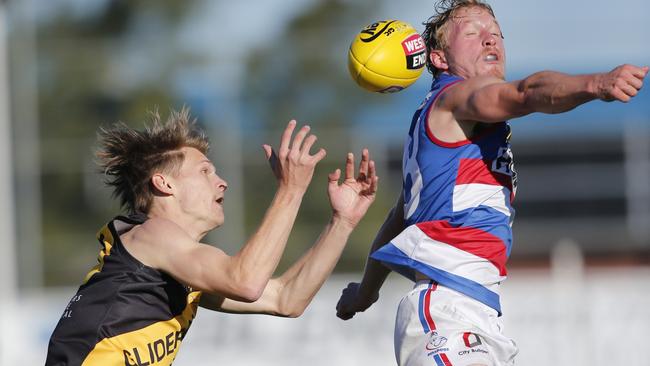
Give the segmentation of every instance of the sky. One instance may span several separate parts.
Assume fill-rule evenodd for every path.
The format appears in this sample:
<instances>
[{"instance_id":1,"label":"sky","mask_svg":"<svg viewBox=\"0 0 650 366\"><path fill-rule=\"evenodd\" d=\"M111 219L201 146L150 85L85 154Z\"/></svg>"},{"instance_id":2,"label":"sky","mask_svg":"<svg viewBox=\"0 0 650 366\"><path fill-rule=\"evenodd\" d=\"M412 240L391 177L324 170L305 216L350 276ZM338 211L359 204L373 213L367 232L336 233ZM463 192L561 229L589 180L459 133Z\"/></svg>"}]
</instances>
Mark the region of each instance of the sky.
<instances>
[{"instance_id":1,"label":"sky","mask_svg":"<svg viewBox=\"0 0 650 366\"><path fill-rule=\"evenodd\" d=\"M507 57L507 80L516 80L538 71L551 70L574 74L582 74L608 71L621 64L629 63L641 66L650 65L650 2L646 0L624 0L616 2L600 0L572 0L568 1L552 0L494 0L490 2L504 34ZM650 78L646 78L644 89L629 103L608 103L597 101L581 106L567 114L557 115L532 114L512 123L515 137L528 139L545 138L549 136L587 134L599 135L612 133L619 134L627 124L648 128L650 124ZM406 3L384 0L378 14L380 18L396 18L410 23L420 31L424 30L421 23L433 13L433 0L410 0ZM425 93L430 84L430 77L426 74L412 87L393 96L406 114L412 106L409 101ZM369 126L387 111L369 111L367 115L361 117Z\"/></svg>"},{"instance_id":2,"label":"sky","mask_svg":"<svg viewBox=\"0 0 650 366\"><path fill-rule=\"evenodd\" d=\"M507 80L522 78L536 71L552 70L570 73L588 73L608 71L621 64L650 65L650 0L623 0L616 2L600 0L545 0L492 0L491 4L504 33L507 56ZM253 49L279 36L292 18L318 0L270 0L247 2L209 0L196 7L190 21L177 36L176 42L202 53L217 61L209 67L190 70L180 77L179 88L196 93L213 93L217 85L235 90L245 69L242 60ZM588 121L587 129L582 122L563 125L562 133L609 133L614 130L620 130L621 123L647 123L650 118L650 87L646 86L636 98L628 104L595 102L580 107L568 114L568 119ZM374 14L368 14L367 19L359 19L359 24L338 24L332 26L343 26L358 29L379 19L398 19L410 23L419 31L423 30L422 22L432 14L434 0L412 0L404 1L380 0ZM391 108L392 114L382 110L361 112L359 126L364 129L364 121L375 124L387 115L404 113L409 114L412 107L428 89L430 78L426 73L409 89L387 98L386 108ZM81 0L31 0L40 18L45 18L61 12L83 16L100 9L108 0L87 1ZM524 136L538 136L557 133L546 127L559 121L558 117L536 114L525 119L533 122L513 125L516 133L519 129ZM130 76L121 79L134 83L138 82L138 77ZM138 52L130 52L134 63L138 60ZM385 133L394 133L388 127ZM203 83L204 89L196 87Z\"/></svg>"},{"instance_id":3,"label":"sky","mask_svg":"<svg viewBox=\"0 0 650 366\"><path fill-rule=\"evenodd\" d=\"M600 0L572 0L568 1L552 0L539 1L533 0L494 0L490 1L505 37L509 69L514 72L550 68L557 68L569 71L585 68L585 72L611 68L621 63L650 63L650 44L647 39L650 34L650 3L646 0L623 0L615 2ZM421 24L432 11L432 0L410 0L405 8L403 3L392 1L382 1L381 15L398 17L412 23L418 30L422 30Z\"/></svg>"},{"instance_id":4,"label":"sky","mask_svg":"<svg viewBox=\"0 0 650 366\"><path fill-rule=\"evenodd\" d=\"M536 71L552 70L570 73L588 73L608 71L621 64L650 65L650 2L646 0L597 1L581 0L562 1L558 0L494 0L490 1L504 34L507 54L507 78L511 80L522 78ZM247 2L207 2L208 6L197 16L195 25L185 33L196 42L212 40L205 49L216 57L243 57L251 46L263 44L281 33L290 18L317 1L314 0L268 0L258 2L253 6ZM513 125L515 132L527 137L557 134L556 129L546 127L557 124L562 126L562 134L586 133L601 134L621 129L622 123L650 123L650 87L646 87L637 98L628 104L596 102L582 106L562 117L537 114L527 117L528 122ZM419 31L423 30L422 22L433 13L433 0L415 0L403 1L381 0L378 4L375 14L368 14L367 19L359 19L358 29L379 19L398 19L410 23ZM404 108L407 115L429 86L430 79L426 73L411 89L392 96L386 108ZM383 111L367 111L369 123L375 124L378 118L396 114ZM567 118L590 122L587 128L581 123L563 123ZM249 26L240 26L243 20ZM385 133L392 133L388 127Z\"/></svg>"}]
</instances>

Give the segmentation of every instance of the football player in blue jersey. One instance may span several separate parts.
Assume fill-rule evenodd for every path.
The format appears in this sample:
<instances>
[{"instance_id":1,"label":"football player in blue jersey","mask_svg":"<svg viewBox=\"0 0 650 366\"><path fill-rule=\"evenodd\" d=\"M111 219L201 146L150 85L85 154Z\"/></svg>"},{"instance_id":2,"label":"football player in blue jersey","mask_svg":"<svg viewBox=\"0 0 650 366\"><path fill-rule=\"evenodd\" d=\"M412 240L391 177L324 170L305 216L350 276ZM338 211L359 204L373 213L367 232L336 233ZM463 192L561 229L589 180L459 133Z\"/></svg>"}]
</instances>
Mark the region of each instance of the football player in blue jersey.
<instances>
[{"instance_id":1,"label":"football player in blue jersey","mask_svg":"<svg viewBox=\"0 0 650 366\"><path fill-rule=\"evenodd\" d=\"M505 82L505 49L501 29L490 6L482 0L447 0L438 3L437 13L426 22L423 36L427 47L427 65L434 78L431 90L413 116L403 155L403 190L373 242L361 282L350 283L343 291L337 306L337 316L346 320L367 309L378 300L380 289L391 269L417 282L414 289L405 295L398 308L395 332L396 359L399 365L511 365L517 352L514 342L501 333L499 286L506 277L505 265L512 245L511 225L514 211L511 205L516 189L516 176L510 142L510 129L507 121L535 112L562 113L593 100L628 102L638 93L648 72L648 66L621 65L608 72L574 76L552 71L537 72L521 80Z\"/></svg>"}]
</instances>

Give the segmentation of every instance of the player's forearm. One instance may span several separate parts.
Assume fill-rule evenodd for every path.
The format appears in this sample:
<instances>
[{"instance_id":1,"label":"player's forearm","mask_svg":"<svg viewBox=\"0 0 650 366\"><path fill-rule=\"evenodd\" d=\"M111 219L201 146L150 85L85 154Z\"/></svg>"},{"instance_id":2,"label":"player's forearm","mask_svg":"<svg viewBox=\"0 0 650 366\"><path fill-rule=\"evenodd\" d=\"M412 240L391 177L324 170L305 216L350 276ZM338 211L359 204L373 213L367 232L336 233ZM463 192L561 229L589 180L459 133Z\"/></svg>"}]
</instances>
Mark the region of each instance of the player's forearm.
<instances>
[{"instance_id":1,"label":"player's forearm","mask_svg":"<svg viewBox=\"0 0 650 366\"><path fill-rule=\"evenodd\" d=\"M378 296L378 293L390 272L390 270L379 262L371 258L370 259L370 254L377 250L387 243L391 239L385 239L389 236L378 236L373 243L368 256L362 279L360 283L358 293L360 297L369 301Z\"/></svg>"},{"instance_id":2,"label":"player's forearm","mask_svg":"<svg viewBox=\"0 0 650 366\"><path fill-rule=\"evenodd\" d=\"M518 90L523 96L523 107L528 113L536 112L549 113L554 114L568 111L580 105L595 99L597 97L595 85L597 75L571 75L550 71L544 71L532 75L519 82L517 86Z\"/></svg>"},{"instance_id":3,"label":"player's forearm","mask_svg":"<svg viewBox=\"0 0 650 366\"><path fill-rule=\"evenodd\" d=\"M302 314L315 295L332 272L341 254L354 227L344 220L337 218L332 218L313 246L278 279L283 284L278 299L278 312L283 316L296 317Z\"/></svg>"},{"instance_id":4,"label":"player's forearm","mask_svg":"<svg viewBox=\"0 0 650 366\"><path fill-rule=\"evenodd\" d=\"M279 188L259 227L240 251L234 258L234 271L235 281L239 281L252 295L253 300L261 296L265 286L275 270L283 253L290 233L295 221L304 193L303 191Z\"/></svg>"},{"instance_id":5,"label":"player's forearm","mask_svg":"<svg viewBox=\"0 0 650 366\"><path fill-rule=\"evenodd\" d=\"M402 207L403 203L401 197L397 204L389 214L374 240L370 249L362 280L359 286L358 292L359 296L370 301L376 298L387 277L390 272L388 268L370 257L370 255L388 243L404 229L404 222L402 216Z\"/></svg>"}]
</instances>

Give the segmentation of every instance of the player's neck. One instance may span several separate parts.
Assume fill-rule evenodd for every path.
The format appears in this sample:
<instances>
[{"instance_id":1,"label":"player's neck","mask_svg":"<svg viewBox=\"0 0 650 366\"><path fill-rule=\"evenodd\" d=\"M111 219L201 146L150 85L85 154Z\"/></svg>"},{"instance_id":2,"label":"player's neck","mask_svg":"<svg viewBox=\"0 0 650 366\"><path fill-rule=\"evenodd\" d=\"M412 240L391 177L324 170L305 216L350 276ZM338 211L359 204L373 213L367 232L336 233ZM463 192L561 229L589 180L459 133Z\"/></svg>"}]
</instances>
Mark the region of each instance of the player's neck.
<instances>
[{"instance_id":1,"label":"player's neck","mask_svg":"<svg viewBox=\"0 0 650 366\"><path fill-rule=\"evenodd\" d=\"M206 225L200 221L183 212L177 205L167 204L163 202L158 204L154 203L148 215L151 219L156 217L165 219L173 222L181 228L192 238L196 241L200 241L210 230L205 228Z\"/></svg>"}]
</instances>

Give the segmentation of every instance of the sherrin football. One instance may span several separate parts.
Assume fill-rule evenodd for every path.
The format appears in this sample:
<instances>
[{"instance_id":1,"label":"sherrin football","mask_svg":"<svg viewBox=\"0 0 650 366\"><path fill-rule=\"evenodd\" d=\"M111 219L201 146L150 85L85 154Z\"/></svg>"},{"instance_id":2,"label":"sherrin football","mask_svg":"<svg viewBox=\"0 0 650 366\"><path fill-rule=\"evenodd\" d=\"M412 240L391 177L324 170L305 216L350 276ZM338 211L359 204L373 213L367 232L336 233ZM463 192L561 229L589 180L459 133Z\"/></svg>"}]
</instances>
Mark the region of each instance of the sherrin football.
<instances>
[{"instance_id":1,"label":"sherrin football","mask_svg":"<svg viewBox=\"0 0 650 366\"><path fill-rule=\"evenodd\" d=\"M424 41L420 35L410 24L397 20L382 20L369 25L362 29L351 43L348 54L348 69L353 79L363 88L372 92L389 93L400 91L414 83L422 73L426 64L426 49Z\"/></svg>"}]
</instances>

